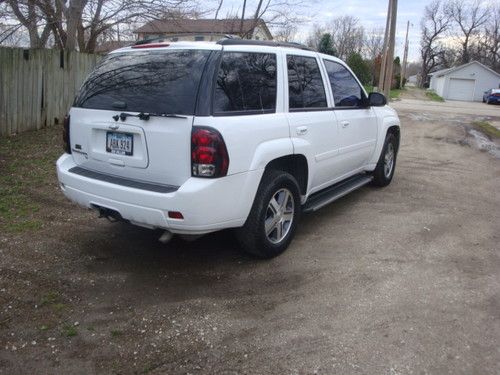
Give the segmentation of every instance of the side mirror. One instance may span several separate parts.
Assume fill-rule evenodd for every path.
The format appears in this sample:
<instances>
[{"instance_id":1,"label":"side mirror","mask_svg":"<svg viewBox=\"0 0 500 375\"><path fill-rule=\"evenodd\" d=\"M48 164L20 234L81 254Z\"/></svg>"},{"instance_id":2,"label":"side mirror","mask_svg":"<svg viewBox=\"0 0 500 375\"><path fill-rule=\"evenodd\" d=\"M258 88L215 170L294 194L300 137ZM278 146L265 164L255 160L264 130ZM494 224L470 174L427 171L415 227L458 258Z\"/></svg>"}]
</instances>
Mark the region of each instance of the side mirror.
<instances>
[{"instance_id":1,"label":"side mirror","mask_svg":"<svg viewBox=\"0 0 500 375\"><path fill-rule=\"evenodd\" d=\"M373 92L371 93L370 93L368 98L368 102L370 106L384 106L387 104L387 100L385 96L382 94L377 92Z\"/></svg>"}]
</instances>

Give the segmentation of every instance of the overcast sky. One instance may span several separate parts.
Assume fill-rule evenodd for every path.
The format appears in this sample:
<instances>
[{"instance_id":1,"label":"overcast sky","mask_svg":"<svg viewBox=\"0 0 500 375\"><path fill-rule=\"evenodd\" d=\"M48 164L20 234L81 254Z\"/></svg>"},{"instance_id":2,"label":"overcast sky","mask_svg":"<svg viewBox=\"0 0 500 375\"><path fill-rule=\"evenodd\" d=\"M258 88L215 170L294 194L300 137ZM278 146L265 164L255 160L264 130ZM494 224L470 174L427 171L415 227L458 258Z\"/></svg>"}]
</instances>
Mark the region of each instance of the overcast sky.
<instances>
[{"instance_id":1,"label":"overcast sky","mask_svg":"<svg viewBox=\"0 0 500 375\"><path fill-rule=\"evenodd\" d=\"M342 15L349 15L357 17L362 25L368 30L378 27L385 27L386 17L388 4L388 0L309 0L304 7L300 11L308 21L304 22L300 27L297 37L303 41L315 24L327 24L329 20ZM398 0L398 6L396 50L396 54L402 57L403 47L407 20L411 23L409 34L410 43L409 52L409 61L418 60L419 52L420 26L420 22L425 6L432 0ZM228 11L236 12L242 4L242 0L226 0L224 9L221 15ZM256 1L251 0L247 2L250 4L249 9L254 10Z\"/></svg>"}]
</instances>

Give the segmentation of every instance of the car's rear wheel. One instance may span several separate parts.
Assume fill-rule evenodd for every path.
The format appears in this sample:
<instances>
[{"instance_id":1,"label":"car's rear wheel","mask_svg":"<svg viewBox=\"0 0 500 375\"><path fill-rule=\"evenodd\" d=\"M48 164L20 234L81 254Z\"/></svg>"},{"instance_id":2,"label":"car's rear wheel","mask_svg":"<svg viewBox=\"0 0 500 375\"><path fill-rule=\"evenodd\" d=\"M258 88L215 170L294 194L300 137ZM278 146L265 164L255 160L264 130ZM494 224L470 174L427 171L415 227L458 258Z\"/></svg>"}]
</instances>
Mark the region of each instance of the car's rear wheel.
<instances>
[{"instance_id":1,"label":"car's rear wheel","mask_svg":"<svg viewBox=\"0 0 500 375\"><path fill-rule=\"evenodd\" d=\"M236 230L238 240L245 251L260 258L272 258L282 253L288 247L294 236L301 211L300 194L297 182L293 176L283 171L270 170L265 172L249 215L243 227Z\"/></svg>"},{"instance_id":2,"label":"car's rear wheel","mask_svg":"<svg viewBox=\"0 0 500 375\"><path fill-rule=\"evenodd\" d=\"M373 178L374 176L373 185L383 187L389 185L392 180L395 171L397 155L397 140L394 134L388 133L386 137L382 151L379 160L375 169L373 172Z\"/></svg>"}]
</instances>

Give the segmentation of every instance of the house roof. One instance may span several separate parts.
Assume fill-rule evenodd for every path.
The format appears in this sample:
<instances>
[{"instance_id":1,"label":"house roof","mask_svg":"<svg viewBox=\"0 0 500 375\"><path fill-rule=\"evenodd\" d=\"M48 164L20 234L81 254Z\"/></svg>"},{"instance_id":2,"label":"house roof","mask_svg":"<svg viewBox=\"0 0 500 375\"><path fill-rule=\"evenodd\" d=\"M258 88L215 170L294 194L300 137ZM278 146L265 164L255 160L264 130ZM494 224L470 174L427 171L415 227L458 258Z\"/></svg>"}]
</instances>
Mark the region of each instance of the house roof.
<instances>
[{"instance_id":1,"label":"house roof","mask_svg":"<svg viewBox=\"0 0 500 375\"><path fill-rule=\"evenodd\" d=\"M179 34L183 33L192 34L209 33L232 34L240 34L241 19L223 19L219 20L213 19L166 19L164 20L154 20L147 23L133 32L136 33L156 33ZM261 19L256 21L252 19L245 19L243 22L243 33L247 32L256 26L260 26L271 40L273 38L265 22Z\"/></svg>"},{"instance_id":2,"label":"house roof","mask_svg":"<svg viewBox=\"0 0 500 375\"><path fill-rule=\"evenodd\" d=\"M434 72L428 75L439 77L440 77L459 70L473 64L476 64L494 74L500 77L500 74L491 69L483 64L477 61L470 61L472 62L455 67L441 70Z\"/></svg>"}]
</instances>

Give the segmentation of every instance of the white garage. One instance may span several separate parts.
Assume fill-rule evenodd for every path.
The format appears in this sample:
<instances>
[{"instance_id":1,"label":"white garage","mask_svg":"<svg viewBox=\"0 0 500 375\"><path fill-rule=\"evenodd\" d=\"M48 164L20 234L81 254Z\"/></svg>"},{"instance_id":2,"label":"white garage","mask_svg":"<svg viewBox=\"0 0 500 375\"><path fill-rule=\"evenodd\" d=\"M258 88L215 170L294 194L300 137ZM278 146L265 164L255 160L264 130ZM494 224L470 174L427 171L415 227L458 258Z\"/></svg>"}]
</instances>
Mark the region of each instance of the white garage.
<instances>
[{"instance_id":1,"label":"white garage","mask_svg":"<svg viewBox=\"0 0 500 375\"><path fill-rule=\"evenodd\" d=\"M467 64L452 68L438 71L431 73L430 88L443 98L448 100L471 101L482 101L483 93L492 88L500 88L500 74L494 71L477 61L474 61Z\"/></svg>"}]
</instances>

